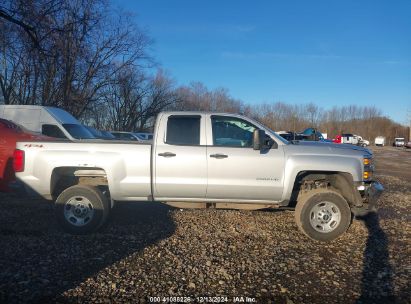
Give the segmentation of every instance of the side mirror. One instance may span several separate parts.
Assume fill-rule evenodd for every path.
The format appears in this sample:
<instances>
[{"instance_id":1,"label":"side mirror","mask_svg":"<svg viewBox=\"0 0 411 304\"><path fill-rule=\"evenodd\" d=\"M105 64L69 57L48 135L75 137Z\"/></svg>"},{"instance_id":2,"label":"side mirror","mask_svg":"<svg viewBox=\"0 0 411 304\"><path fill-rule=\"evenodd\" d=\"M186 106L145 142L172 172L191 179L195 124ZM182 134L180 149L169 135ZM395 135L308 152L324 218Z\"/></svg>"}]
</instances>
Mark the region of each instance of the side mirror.
<instances>
[{"instance_id":1,"label":"side mirror","mask_svg":"<svg viewBox=\"0 0 411 304\"><path fill-rule=\"evenodd\" d=\"M253 133L253 149L256 150L261 150L262 146L263 147L266 135L264 131L259 129L255 129Z\"/></svg>"}]
</instances>

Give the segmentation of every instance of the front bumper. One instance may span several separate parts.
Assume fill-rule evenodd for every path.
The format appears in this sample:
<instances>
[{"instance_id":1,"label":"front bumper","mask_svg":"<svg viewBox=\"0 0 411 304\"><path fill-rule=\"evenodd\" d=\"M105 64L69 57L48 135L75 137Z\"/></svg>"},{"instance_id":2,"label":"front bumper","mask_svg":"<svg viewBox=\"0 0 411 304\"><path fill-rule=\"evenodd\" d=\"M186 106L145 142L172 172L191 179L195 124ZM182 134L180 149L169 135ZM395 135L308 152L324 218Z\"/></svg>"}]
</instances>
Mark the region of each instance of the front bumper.
<instances>
[{"instance_id":1,"label":"front bumper","mask_svg":"<svg viewBox=\"0 0 411 304\"><path fill-rule=\"evenodd\" d=\"M376 210L376 204L379 198L384 190L382 184L376 181L372 181L372 182L366 184L364 187L362 198L363 198L363 205L360 207L354 207L353 206L352 211L355 216L364 216L368 214L368 213L375 212Z\"/></svg>"}]
</instances>

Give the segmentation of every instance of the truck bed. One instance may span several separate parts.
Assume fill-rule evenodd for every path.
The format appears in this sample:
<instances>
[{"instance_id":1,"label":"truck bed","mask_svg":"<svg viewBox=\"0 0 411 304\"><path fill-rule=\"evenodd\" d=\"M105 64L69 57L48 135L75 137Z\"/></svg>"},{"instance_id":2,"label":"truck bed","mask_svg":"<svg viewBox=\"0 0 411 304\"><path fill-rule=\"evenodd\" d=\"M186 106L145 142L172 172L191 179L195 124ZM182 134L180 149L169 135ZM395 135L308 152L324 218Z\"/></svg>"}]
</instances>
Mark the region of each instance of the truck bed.
<instances>
[{"instance_id":1,"label":"truck bed","mask_svg":"<svg viewBox=\"0 0 411 304\"><path fill-rule=\"evenodd\" d=\"M77 171L81 170L98 169L108 181L111 197L115 200L148 200L151 196L151 155L152 145L148 143L143 143L124 141L112 141L92 140L73 142L72 141L27 141L17 143L17 149L25 149L25 174L20 174L20 180L29 187L34 189L42 196L47 199L51 199L52 190L62 176L73 174L74 167Z\"/></svg>"}]
</instances>

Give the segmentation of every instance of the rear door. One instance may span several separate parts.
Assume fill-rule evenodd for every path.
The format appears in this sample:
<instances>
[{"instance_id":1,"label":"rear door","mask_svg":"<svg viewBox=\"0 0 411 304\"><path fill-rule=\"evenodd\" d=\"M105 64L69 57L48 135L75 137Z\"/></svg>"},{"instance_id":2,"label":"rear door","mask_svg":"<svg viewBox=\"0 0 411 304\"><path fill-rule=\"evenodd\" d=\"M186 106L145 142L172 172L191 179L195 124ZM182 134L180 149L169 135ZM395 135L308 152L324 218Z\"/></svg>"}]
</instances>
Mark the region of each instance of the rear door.
<instances>
[{"instance_id":1,"label":"rear door","mask_svg":"<svg viewBox=\"0 0 411 304\"><path fill-rule=\"evenodd\" d=\"M207 185L207 166L205 128L205 120L203 115L177 115L168 114L161 116L153 150L153 173L154 195L156 200L177 199L185 200L205 198Z\"/></svg>"},{"instance_id":2,"label":"rear door","mask_svg":"<svg viewBox=\"0 0 411 304\"><path fill-rule=\"evenodd\" d=\"M284 167L284 153L281 145L275 148L264 151L254 150L252 144L253 132L257 127L251 123L241 118L230 116L223 116L211 115L208 121L212 134L208 135L207 160L208 158L208 178L207 199L218 199L240 201L251 201L255 200L270 201L277 201L281 199L283 187Z\"/></svg>"}]
</instances>

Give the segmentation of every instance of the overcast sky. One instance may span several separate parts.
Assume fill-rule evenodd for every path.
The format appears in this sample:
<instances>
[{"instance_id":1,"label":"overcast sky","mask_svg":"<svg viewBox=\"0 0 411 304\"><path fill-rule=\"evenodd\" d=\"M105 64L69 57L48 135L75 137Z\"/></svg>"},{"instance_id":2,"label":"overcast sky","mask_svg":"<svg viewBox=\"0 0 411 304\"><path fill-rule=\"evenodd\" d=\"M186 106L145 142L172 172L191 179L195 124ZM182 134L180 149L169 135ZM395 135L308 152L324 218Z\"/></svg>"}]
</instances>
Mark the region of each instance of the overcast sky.
<instances>
[{"instance_id":1,"label":"overcast sky","mask_svg":"<svg viewBox=\"0 0 411 304\"><path fill-rule=\"evenodd\" d=\"M114 5L134 13L137 23L148 31L150 37L154 39L153 54L162 67L174 77L180 85L196 81L202 82L210 88L226 87L232 96L248 103L274 102L279 101L294 104L313 102L324 108L346 104L375 105L391 118L400 123L407 123L407 111L411 112L411 1L363 1L359 0L347 1L301 1L189 0L140 0L136 1L114 0Z\"/></svg>"}]
</instances>

